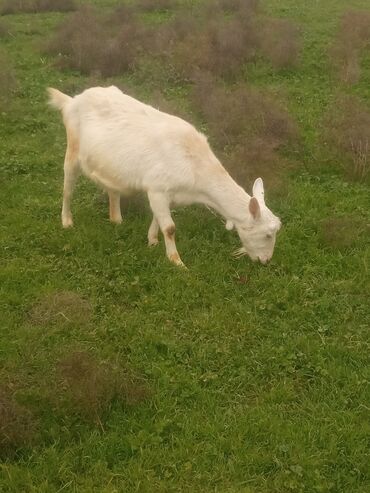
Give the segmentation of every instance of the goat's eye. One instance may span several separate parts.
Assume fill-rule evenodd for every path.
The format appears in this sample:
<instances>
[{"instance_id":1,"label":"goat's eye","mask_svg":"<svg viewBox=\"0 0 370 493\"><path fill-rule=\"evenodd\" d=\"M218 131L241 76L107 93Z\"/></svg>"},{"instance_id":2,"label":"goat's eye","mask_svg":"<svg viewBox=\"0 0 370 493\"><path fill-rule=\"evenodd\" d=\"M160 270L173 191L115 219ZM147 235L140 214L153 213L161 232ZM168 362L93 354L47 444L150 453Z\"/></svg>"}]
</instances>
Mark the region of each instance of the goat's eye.
<instances>
[{"instance_id":1,"label":"goat's eye","mask_svg":"<svg viewBox=\"0 0 370 493\"><path fill-rule=\"evenodd\" d=\"M266 234L266 238L269 239L273 238L272 237L272 234Z\"/></svg>"}]
</instances>

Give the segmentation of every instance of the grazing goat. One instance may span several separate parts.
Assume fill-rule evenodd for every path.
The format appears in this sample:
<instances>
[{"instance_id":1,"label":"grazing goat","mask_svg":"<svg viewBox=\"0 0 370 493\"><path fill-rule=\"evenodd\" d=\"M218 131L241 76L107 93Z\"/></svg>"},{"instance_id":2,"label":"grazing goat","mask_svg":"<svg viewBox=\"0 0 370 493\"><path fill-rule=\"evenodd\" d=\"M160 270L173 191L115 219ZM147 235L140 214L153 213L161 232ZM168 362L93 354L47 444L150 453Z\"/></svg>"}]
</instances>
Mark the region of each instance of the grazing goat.
<instances>
[{"instance_id":1,"label":"grazing goat","mask_svg":"<svg viewBox=\"0 0 370 493\"><path fill-rule=\"evenodd\" d=\"M249 196L231 177L212 152L205 136L197 131L192 125L177 117L161 112L121 92L117 87L91 88L72 98L55 89L48 88L51 105L62 111L67 137L67 146L64 164L64 189L62 213L62 223L65 228L73 225L70 203L74 185L80 171L108 191L110 206L110 221L121 223L120 195L135 191L143 191L147 193L153 217L148 233L149 245L157 245L159 228L163 234L168 258L176 265L183 266L175 244L175 226L170 211L171 205L188 205L194 203L201 203L215 210L225 218L227 229L236 228L243 245L237 252L237 256L248 254L251 259L267 263L272 257L276 235L281 225L280 221L265 205L262 178L257 178L253 186L253 197Z\"/></svg>"}]
</instances>

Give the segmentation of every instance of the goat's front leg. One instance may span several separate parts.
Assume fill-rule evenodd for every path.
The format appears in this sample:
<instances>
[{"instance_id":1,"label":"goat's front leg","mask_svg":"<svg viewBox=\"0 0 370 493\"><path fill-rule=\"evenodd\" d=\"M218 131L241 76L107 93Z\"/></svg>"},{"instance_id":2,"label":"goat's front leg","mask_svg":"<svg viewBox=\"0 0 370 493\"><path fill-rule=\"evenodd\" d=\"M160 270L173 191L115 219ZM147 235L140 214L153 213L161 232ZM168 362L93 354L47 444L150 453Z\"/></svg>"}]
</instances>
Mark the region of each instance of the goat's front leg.
<instances>
[{"instance_id":1,"label":"goat's front leg","mask_svg":"<svg viewBox=\"0 0 370 493\"><path fill-rule=\"evenodd\" d=\"M117 224L121 224L122 223L122 219L120 203L120 193L118 192L109 190L108 192L109 198L109 213L110 221Z\"/></svg>"},{"instance_id":2,"label":"goat's front leg","mask_svg":"<svg viewBox=\"0 0 370 493\"><path fill-rule=\"evenodd\" d=\"M157 220L154 215L150 226L148 232L148 246L154 246L158 244L158 239L159 225Z\"/></svg>"},{"instance_id":3,"label":"goat's front leg","mask_svg":"<svg viewBox=\"0 0 370 493\"><path fill-rule=\"evenodd\" d=\"M176 265L184 267L184 265L178 253L175 242L175 225L170 214L169 201L165 194L157 192L148 192L149 202L155 218L163 234L165 242L167 258ZM155 227L152 222L151 227Z\"/></svg>"}]
</instances>

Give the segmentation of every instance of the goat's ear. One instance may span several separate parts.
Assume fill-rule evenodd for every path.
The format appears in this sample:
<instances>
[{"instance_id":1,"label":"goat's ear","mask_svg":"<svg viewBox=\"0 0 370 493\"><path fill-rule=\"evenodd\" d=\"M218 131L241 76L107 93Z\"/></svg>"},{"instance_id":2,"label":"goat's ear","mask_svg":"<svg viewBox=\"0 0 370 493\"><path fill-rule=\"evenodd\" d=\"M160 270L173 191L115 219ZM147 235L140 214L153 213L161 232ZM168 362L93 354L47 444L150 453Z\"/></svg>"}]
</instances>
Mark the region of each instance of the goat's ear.
<instances>
[{"instance_id":1,"label":"goat's ear","mask_svg":"<svg viewBox=\"0 0 370 493\"><path fill-rule=\"evenodd\" d=\"M256 197L253 196L250 200L249 205L249 210L251 214L254 219L258 219L259 218L261 214L260 207L259 203Z\"/></svg>"},{"instance_id":2,"label":"goat's ear","mask_svg":"<svg viewBox=\"0 0 370 493\"><path fill-rule=\"evenodd\" d=\"M231 220L227 220L226 223L225 228L229 231L231 231L234 227L234 225L232 221Z\"/></svg>"},{"instance_id":3,"label":"goat's ear","mask_svg":"<svg viewBox=\"0 0 370 493\"><path fill-rule=\"evenodd\" d=\"M261 203L264 203L264 187L262 178L257 178L254 183L253 186L253 197L257 198Z\"/></svg>"}]
</instances>

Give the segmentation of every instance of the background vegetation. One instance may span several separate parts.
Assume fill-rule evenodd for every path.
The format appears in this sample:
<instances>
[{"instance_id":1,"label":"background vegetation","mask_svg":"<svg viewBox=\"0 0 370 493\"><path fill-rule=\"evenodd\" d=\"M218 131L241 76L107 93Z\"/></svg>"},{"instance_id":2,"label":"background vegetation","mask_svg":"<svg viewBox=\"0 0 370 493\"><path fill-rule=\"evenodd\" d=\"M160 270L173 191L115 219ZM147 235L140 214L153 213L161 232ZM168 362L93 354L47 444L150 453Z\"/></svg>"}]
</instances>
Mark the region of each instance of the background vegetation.
<instances>
[{"instance_id":1,"label":"background vegetation","mask_svg":"<svg viewBox=\"0 0 370 493\"><path fill-rule=\"evenodd\" d=\"M308 2L303 0L135 1L97 0L93 1L5 0L0 4L0 182L1 189L0 238L2 254L0 276L0 490L6 492L231 492L256 493L369 492L369 393L368 336L369 258L370 14L367 0ZM145 199L124 199L124 222L120 227L109 224L106 195L81 178L73 203L76 227L67 232L61 228L60 215L65 137L60 116L47 108L45 88L52 85L72 95L96 84L115 84L142 100L190 120L207 135L224 164L248 192L255 177L264 177L268 204L284 223L272 262L266 267L230 257L239 242L210 211L195 207L175 211L179 250L190 271L185 272L170 266L163 253L163 243L155 250L146 247L146 233L150 220Z\"/></svg>"}]
</instances>

